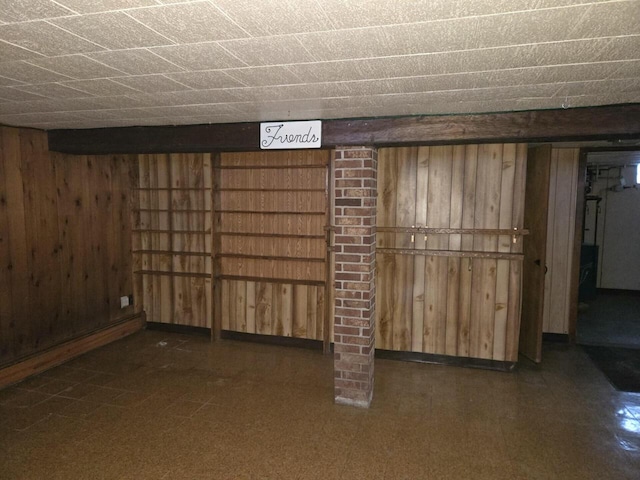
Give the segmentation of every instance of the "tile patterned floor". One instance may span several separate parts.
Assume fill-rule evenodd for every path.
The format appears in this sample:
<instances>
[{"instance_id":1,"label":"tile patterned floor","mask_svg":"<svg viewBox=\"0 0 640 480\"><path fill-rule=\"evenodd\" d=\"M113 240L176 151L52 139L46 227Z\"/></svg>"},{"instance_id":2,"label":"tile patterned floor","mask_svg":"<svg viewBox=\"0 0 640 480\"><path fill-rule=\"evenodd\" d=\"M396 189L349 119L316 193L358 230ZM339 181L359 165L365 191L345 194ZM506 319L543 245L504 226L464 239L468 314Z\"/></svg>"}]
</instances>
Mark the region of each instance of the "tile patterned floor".
<instances>
[{"instance_id":1,"label":"tile patterned floor","mask_svg":"<svg viewBox=\"0 0 640 480\"><path fill-rule=\"evenodd\" d=\"M0 392L0 479L458 479L636 479L640 477L640 395L617 393L578 347L546 345L542 367L523 363L514 374L376 359L376 392L370 410L333 405L332 394L332 359L314 351L227 341L212 345L206 338L145 331L100 349Z\"/></svg>"}]
</instances>

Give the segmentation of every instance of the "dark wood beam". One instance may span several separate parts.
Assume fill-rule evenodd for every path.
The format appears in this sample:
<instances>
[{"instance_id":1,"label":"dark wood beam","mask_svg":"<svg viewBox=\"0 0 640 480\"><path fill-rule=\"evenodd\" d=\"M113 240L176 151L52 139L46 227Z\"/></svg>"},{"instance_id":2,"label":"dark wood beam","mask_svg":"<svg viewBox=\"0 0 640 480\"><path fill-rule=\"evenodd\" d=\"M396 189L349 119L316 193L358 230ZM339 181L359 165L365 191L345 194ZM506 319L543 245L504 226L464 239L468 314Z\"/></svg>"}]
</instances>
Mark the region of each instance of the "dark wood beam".
<instances>
[{"instance_id":1,"label":"dark wood beam","mask_svg":"<svg viewBox=\"0 0 640 480\"><path fill-rule=\"evenodd\" d=\"M614 106L466 115L421 116L359 119L323 120L323 147L329 148L339 145L369 145L386 146L399 145L468 143L610 140L640 138L640 104ZM48 133L50 150L78 154L188 152L246 151L259 150L259 123L249 123L154 127L131 127L77 130L53 130Z\"/></svg>"}]
</instances>

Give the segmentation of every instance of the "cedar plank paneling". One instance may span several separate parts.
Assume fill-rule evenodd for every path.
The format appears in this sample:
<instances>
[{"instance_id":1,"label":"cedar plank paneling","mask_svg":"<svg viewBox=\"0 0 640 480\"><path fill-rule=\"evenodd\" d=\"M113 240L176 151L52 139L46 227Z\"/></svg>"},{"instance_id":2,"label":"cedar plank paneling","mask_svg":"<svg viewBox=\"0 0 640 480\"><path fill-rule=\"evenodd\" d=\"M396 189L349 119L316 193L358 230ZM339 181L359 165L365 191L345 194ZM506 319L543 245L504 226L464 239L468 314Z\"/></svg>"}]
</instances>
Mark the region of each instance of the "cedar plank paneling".
<instances>
[{"instance_id":1,"label":"cedar plank paneling","mask_svg":"<svg viewBox=\"0 0 640 480\"><path fill-rule=\"evenodd\" d=\"M131 295L131 231L128 200L135 163L127 156L101 157L72 156L48 152L46 132L0 126L0 252L2 304L0 311L0 365L8 364L119 321L131 315L132 309L119 309L119 295ZM116 206L114 196L116 191L123 195L126 206ZM121 175L113 176L113 162L118 162ZM113 265L123 266L127 271L120 270Z\"/></svg>"}]
</instances>

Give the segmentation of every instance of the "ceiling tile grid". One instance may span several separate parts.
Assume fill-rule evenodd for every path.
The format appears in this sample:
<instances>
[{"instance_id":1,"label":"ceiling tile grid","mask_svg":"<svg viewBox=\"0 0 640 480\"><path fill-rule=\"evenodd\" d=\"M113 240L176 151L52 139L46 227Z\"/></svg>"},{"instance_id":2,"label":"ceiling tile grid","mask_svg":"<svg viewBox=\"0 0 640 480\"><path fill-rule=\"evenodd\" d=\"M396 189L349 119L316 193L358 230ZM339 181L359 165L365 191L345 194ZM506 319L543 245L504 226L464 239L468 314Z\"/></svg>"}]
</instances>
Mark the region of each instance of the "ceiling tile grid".
<instances>
[{"instance_id":1,"label":"ceiling tile grid","mask_svg":"<svg viewBox=\"0 0 640 480\"><path fill-rule=\"evenodd\" d=\"M640 102L640 0L418 0L391 2L384 0L25 0L0 0L0 123L48 129L177 124L402 115L476 113Z\"/></svg>"}]
</instances>

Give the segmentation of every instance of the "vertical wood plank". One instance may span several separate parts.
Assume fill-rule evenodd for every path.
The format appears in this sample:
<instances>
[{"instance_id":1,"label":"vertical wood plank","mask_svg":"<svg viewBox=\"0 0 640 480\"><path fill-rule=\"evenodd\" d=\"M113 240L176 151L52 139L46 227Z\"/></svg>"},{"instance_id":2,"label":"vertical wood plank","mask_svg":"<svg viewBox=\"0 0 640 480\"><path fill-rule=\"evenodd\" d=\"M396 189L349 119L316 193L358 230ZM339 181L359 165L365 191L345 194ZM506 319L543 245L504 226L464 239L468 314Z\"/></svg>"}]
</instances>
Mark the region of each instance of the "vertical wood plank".
<instances>
[{"instance_id":1,"label":"vertical wood plank","mask_svg":"<svg viewBox=\"0 0 640 480\"><path fill-rule=\"evenodd\" d=\"M447 279L446 335L445 355L456 355L458 350L459 325L460 321L459 314L459 308L461 297L460 286L462 258L448 258L447 263L448 272ZM451 183L451 197L449 227L454 228L462 228L464 197L465 165L466 161L466 146L454 146L452 154ZM456 251L461 250L462 240L462 235L449 235L449 250Z\"/></svg>"},{"instance_id":2,"label":"vertical wood plank","mask_svg":"<svg viewBox=\"0 0 640 480\"><path fill-rule=\"evenodd\" d=\"M292 336L298 338L307 338L307 316L308 294L308 286L304 285L293 285L293 321Z\"/></svg>"},{"instance_id":3,"label":"vertical wood plank","mask_svg":"<svg viewBox=\"0 0 640 480\"><path fill-rule=\"evenodd\" d=\"M425 267L426 257L415 255L414 262L413 297L411 342L411 351L423 352L424 330L425 302ZM428 207L429 165L430 147L419 147L417 151L416 196L416 216L415 221L417 226L427 226L428 220ZM421 235L417 235L415 241L415 249L425 249L426 245L425 236Z\"/></svg>"},{"instance_id":4,"label":"vertical wood plank","mask_svg":"<svg viewBox=\"0 0 640 480\"><path fill-rule=\"evenodd\" d=\"M273 284L268 282L258 282L256 292L256 333L266 335L275 334L272 329L272 312L273 290Z\"/></svg>"},{"instance_id":5,"label":"vertical wood plank","mask_svg":"<svg viewBox=\"0 0 640 480\"><path fill-rule=\"evenodd\" d=\"M246 281L246 326L245 331L248 333L256 333L256 281Z\"/></svg>"},{"instance_id":6,"label":"vertical wood plank","mask_svg":"<svg viewBox=\"0 0 640 480\"><path fill-rule=\"evenodd\" d=\"M19 157L14 150L16 144L12 140L12 130L5 127L0 127L0 260L0 297L4 300L0 301L0 330L2 334L0 338L0 362L4 363L7 359L15 358L16 340L16 321L23 313L13 307L12 284L21 285L14 273L15 246L11 246L19 235L15 235L11 228L19 226L21 209L13 203L17 200L15 193L9 196L8 173L11 169L10 162L15 162ZM14 171L14 179L17 172Z\"/></svg>"}]
</instances>

